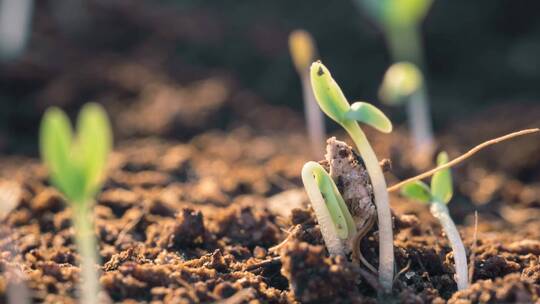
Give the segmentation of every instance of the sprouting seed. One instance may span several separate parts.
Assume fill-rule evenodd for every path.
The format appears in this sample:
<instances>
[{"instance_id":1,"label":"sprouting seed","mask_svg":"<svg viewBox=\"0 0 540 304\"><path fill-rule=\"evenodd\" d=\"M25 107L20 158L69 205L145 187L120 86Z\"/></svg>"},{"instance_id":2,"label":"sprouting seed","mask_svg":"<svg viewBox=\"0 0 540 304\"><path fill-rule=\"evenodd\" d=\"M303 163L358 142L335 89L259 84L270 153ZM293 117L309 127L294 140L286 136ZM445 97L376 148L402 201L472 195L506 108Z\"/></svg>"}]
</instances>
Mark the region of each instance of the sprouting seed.
<instances>
[{"instance_id":1,"label":"sprouting seed","mask_svg":"<svg viewBox=\"0 0 540 304\"><path fill-rule=\"evenodd\" d=\"M40 126L40 152L42 160L48 169L51 182L57 189L65 195L72 208L72 221L75 231L75 241L81 257L81 272L82 278L80 288L81 303L98 303L97 297L100 290L96 266L99 261L97 254L97 247L91 215L94 202L94 197L99 191L103 182L107 158L112 145L112 134L108 118L103 108L99 104L90 103L85 105L79 114L77 122L77 133L73 134L72 128L69 119L63 111L57 108L50 108L45 113Z\"/></svg>"},{"instance_id":2,"label":"sprouting seed","mask_svg":"<svg viewBox=\"0 0 540 304\"><path fill-rule=\"evenodd\" d=\"M456 280L459 291L465 289L469 286L468 275L468 268L466 252L460 235L449 213L447 205L450 201L453 195L452 179L450 169L446 168L435 173L432 178L430 187L421 181L417 181L404 185L401 189L401 194L406 197L420 202L430 204L430 210L433 216L437 218L449 240L453 253L455 264ZM438 155L437 160L438 167L448 162L448 156L444 151Z\"/></svg>"},{"instance_id":3,"label":"sprouting seed","mask_svg":"<svg viewBox=\"0 0 540 304\"><path fill-rule=\"evenodd\" d=\"M392 132L392 125L388 118L377 108L367 102L356 102L350 105L339 86L332 77L329 70L319 61L312 64L310 70L311 82L316 99L323 112L343 127L352 138L360 155L364 162L372 184L376 207L377 207L379 234L379 280L385 291L390 291L392 287L394 267L393 237L391 215L389 205L388 193L386 189L386 183L377 158L358 122L367 124L385 133ZM305 184L308 193L314 193L315 189L311 189ZM313 197L309 196L315 206ZM321 226L328 225L319 223Z\"/></svg>"},{"instance_id":4,"label":"sprouting seed","mask_svg":"<svg viewBox=\"0 0 540 304\"><path fill-rule=\"evenodd\" d=\"M304 165L302 172L302 179L303 183L316 215L321 231L324 240L328 250L331 255L344 255L344 245L346 241L354 236L356 232L356 226L352 217L341 195L332 179L322 166L315 162L311 161Z\"/></svg>"},{"instance_id":5,"label":"sprouting seed","mask_svg":"<svg viewBox=\"0 0 540 304\"><path fill-rule=\"evenodd\" d=\"M316 56L316 47L313 37L307 31L301 30L295 30L290 34L289 39L290 54L296 69L301 80L303 91L304 110L307 130L313 155L317 155L324 151L324 141L326 134L323 115L316 104L309 78L309 66Z\"/></svg>"}]
</instances>

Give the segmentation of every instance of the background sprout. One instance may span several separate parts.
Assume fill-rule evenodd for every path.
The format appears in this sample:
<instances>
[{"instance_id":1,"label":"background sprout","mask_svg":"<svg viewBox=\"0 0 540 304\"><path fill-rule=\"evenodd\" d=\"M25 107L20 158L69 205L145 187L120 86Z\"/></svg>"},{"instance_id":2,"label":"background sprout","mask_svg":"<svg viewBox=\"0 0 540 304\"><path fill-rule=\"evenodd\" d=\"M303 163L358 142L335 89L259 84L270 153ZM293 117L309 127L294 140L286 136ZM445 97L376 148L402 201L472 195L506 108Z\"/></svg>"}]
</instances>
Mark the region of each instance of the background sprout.
<instances>
[{"instance_id":1,"label":"background sprout","mask_svg":"<svg viewBox=\"0 0 540 304\"><path fill-rule=\"evenodd\" d=\"M332 77L328 69L320 62L314 62L311 66L311 81L315 97L322 111L343 127L353 139L358 151L364 162L372 183L378 216L379 238L379 279L382 286L387 292L392 289L394 266L393 237L391 215L385 179L377 158L358 122L363 122L385 133L391 132L392 124L384 114L374 106L364 102L357 102L350 106L341 89Z\"/></svg>"},{"instance_id":2,"label":"background sprout","mask_svg":"<svg viewBox=\"0 0 540 304\"><path fill-rule=\"evenodd\" d=\"M30 35L30 28L33 12L34 0L2 0L0 3L0 58L4 60L8 60L16 58L24 49Z\"/></svg>"},{"instance_id":3,"label":"background sprout","mask_svg":"<svg viewBox=\"0 0 540 304\"><path fill-rule=\"evenodd\" d=\"M427 106L417 107L412 105L425 103L426 98L424 87L424 81L422 73L414 64L407 62L399 62L391 66L385 74L379 92L379 96L382 102L392 105L406 103L410 105L408 108L408 118L409 128L412 136L414 151L416 156L415 163L418 167L424 167L430 163L432 153L434 146L434 142Z\"/></svg>"},{"instance_id":4,"label":"background sprout","mask_svg":"<svg viewBox=\"0 0 540 304\"><path fill-rule=\"evenodd\" d=\"M354 236L356 232L356 227L353 219L341 195L332 179L322 166L312 161L305 164L302 170L302 179L303 183L316 215L326 247L331 255L345 255L344 242Z\"/></svg>"},{"instance_id":5,"label":"background sprout","mask_svg":"<svg viewBox=\"0 0 540 304\"><path fill-rule=\"evenodd\" d=\"M325 131L324 118L316 103L309 79L309 66L316 56L316 49L314 40L308 32L303 30L294 30L289 37L289 45L292 60L301 80L303 90L304 108L308 134L314 155L318 155L324 151Z\"/></svg>"},{"instance_id":6,"label":"background sprout","mask_svg":"<svg viewBox=\"0 0 540 304\"><path fill-rule=\"evenodd\" d=\"M374 20L376 20L384 32L393 62L409 62L415 65L425 72L425 66L423 56L423 49L420 37L420 24L426 15L434 0L356 0ZM416 152L418 156L417 164L420 168L428 165L428 161L431 157L434 147L434 143L429 106L427 99L427 89L424 82L421 82L417 92L410 97L407 103L407 109Z\"/></svg>"},{"instance_id":7,"label":"background sprout","mask_svg":"<svg viewBox=\"0 0 540 304\"><path fill-rule=\"evenodd\" d=\"M112 133L107 116L103 108L97 104L90 103L85 105L79 115L77 123L77 134L73 135L69 119L63 111L57 108L52 108L47 110L42 120L40 130L40 152L43 161L48 168L51 181L66 197L72 207L72 220L75 231L75 241L81 257L81 273L82 277L80 289L82 303L98 303L97 298L99 291L98 273L95 267L98 263L97 248L91 215L94 195L100 190L103 180L107 157L112 145Z\"/></svg>"},{"instance_id":8,"label":"background sprout","mask_svg":"<svg viewBox=\"0 0 540 304\"><path fill-rule=\"evenodd\" d=\"M431 189L424 183L420 181L415 181L406 185L401 188L402 195L408 198L419 201L423 203L429 203L432 215L438 219L450 242L454 256L457 286L459 290L465 289L469 286L467 259L465 249L459 233L453 221L450 216L448 209L446 205L451 200L453 193L452 179L450 169L446 168L435 173L431 179ZM437 160L438 167L448 162L448 156L444 151L438 155Z\"/></svg>"}]
</instances>

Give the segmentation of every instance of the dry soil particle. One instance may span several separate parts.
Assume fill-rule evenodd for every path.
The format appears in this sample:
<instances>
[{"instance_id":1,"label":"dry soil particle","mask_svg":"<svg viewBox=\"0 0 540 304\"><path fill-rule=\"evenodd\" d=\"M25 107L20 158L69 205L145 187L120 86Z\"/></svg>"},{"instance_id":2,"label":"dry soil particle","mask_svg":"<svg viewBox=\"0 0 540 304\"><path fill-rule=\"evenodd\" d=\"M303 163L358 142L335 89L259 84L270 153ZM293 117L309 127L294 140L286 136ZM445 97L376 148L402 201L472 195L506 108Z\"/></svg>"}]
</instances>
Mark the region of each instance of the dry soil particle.
<instances>
[{"instance_id":1,"label":"dry soil particle","mask_svg":"<svg viewBox=\"0 0 540 304\"><path fill-rule=\"evenodd\" d=\"M365 303L364 299L359 293L357 288L352 288L359 283L360 278L357 271L354 270L354 266L347 261L345 257L341 256L330 258L326 257L325 250L323 246L315 246L302 242L292 241L281 250L282 269L281 272L289 281L291 291L295 298L303 303Z\"/></svg>"},{"instance_id":2,"label":"dry soil particle","mask_svg":"<svg viewBox=\"0 0 540 304\"><path fill-rule=\"evenodd\" d=\"M540 286L528 280L523 280L519 274L515 273L493 280L481 280L473 284L466 290L456 292L447 303L451 304L482 303L534 303L540 300Z\"/></svg>"}]
</instances>

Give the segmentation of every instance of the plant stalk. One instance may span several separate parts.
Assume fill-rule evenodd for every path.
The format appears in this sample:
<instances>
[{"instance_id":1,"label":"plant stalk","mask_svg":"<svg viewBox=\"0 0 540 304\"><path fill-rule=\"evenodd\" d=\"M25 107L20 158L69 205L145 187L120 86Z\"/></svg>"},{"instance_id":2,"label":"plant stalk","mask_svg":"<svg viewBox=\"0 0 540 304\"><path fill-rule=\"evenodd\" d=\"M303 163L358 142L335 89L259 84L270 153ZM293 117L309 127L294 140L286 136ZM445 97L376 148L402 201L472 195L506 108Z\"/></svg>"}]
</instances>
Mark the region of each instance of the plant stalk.
<instances>
[{"instance_id":1,"label":"plant stalk","mask_svg":"<svg viewBox=\"0 0 540 304\"><path fill-rule=\"evenodd\" d=\"M318 105L311 86L310 77L309 73L303 73L301 77L303 91L304 105L304 110L308 134L312 148L312 153L315 155L319 155L324 152L325 134L326 134L323 114Z\"/></svg>"},{"instance_id":2,"label":"plant stalk","mask_svg":"<svg viewBox=\"0 0 540 304\"><path fill-rule=\"evenodd\" d=\"M75 230L75 242L81 259L80 264L81 273L79 285L80 299L80 303L85 304L93 304L98 303L98 296L101 289L99 283L99 273L98 269L99 261L97 250L98 248L93 227L92 215L92 211L89 206L93 206L92 202L85 202L83 203L77 202L73 204L73 223Z\"/></svg>"},{"instance_id":3,"label":"plant stalk","mask_svg":"<svg viewBox=\"0 0 540 304\"><path fill-rule=\"evenodd\" d=\"M450 216L446 204L436 201L431 203L430 210L433 216L437 218L440 221L441 225L449 240L452 248L455 263L456 279L458 290L462 290L467 288L469 284L468 279L468 267L466 253L461 237L453 221Z\"/></svg>"},{"instance_id":4,"label":"plant stalk","mask_svg":"<svg viewBox=\"0 0 540 304\"><path fill-rule=\"evenodd\" d=\"M387 189L386 182L378 160L364 133L356 122L350 122L343 125L357 146L358 151L364 162L372 183L374 194L375 202L377 209L379 233L379 280L383 288L388 292L392 290L394 270L394 256L393 237L392 222Z\"/></svg>"},{"instance_id":5,"label":"plant stalk","mask_svg":"<svg viewBox=\"0 0 540 304\"><path fill-rule=\"evenodd\" d=\"M422 84L418 91L410 97L407 103L407 109L409 120L409 127L412 133L414 148L419 157L421 163L425 157L426 161L430 158L434 148L433 132L431 122L429 104L427 100L427 88L425 84L425 76ZM415 26L394 27L386 26L387 40L391 54L392 59L395 63L404 61L412 63L419 67L425 75L425 66L423 58L422 45L419 33L419 29Z\"/></svg>"},{"instance_id":6,"label":"plant stalk","mask_svg":"<svg viewBox=\"0 0 540 304\"><path fill-rule=\"evenodd\" d=\"M303 166L302 173L302 180L318 221L323 238L330 255L345 255L343 243L339 237L334 225L332 218L328 210L324 199L320 191L314 176L317 170L320 170L320 166L317 162L310 161Z\"/></svg>"}]
</instances>

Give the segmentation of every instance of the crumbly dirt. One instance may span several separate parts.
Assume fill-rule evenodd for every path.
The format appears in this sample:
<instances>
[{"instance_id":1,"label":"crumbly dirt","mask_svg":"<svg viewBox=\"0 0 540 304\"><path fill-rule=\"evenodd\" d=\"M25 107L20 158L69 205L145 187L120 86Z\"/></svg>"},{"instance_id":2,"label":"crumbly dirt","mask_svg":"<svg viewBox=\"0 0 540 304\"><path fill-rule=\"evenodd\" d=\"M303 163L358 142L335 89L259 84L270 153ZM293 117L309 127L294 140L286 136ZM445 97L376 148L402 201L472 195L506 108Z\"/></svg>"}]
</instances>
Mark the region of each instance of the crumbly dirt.
<instances>
[{"instance_id":1,"label":"crumbly dirt","mask_svg":"<svg viewBox=\"0 0 540 304\"><path fill-rule=\"evenodd\" d=\"M313 213L302 190L299 172L308 155L305 140L300 134L276 131L273 135L262 135L244 126L228 131L206 131L186 142L151 138L123 141L110 157L107 180L93 210L101 260L102 302L193 303L283 303L377 303L377 277L363 265L352 261L351 257L328 257ZM391 200L394 216L396 265L397 273L392 295L378 299L386 303L533 303L540 300L540 184L537 180L524 182L494 166L490 168L473 160L455 170L456 194L449 208L459 226L468 254L474 253L473 282L470 288L457 292L450 246L426 206L405 200L392 193ZM36 160L14 157L0 159L0 197L2 201L0 235L0 302L5 302L16 294L29 296L33 302L72 303L76 301L80 258L74 245L69 203L48 183L46 171ZM367 262L376 267L378 259L377 228L375 224L361 241L361 251ZM390 184L411 170L398 165L386 174ZM472 214L475 209L479 211L477 239L473 246L474 227ZM378 149L388 144L378 137L374 146ZM382 148L381 157L389 155ZM340 185L347 194L347 185Z\"/></svg>"}]
</instances>

